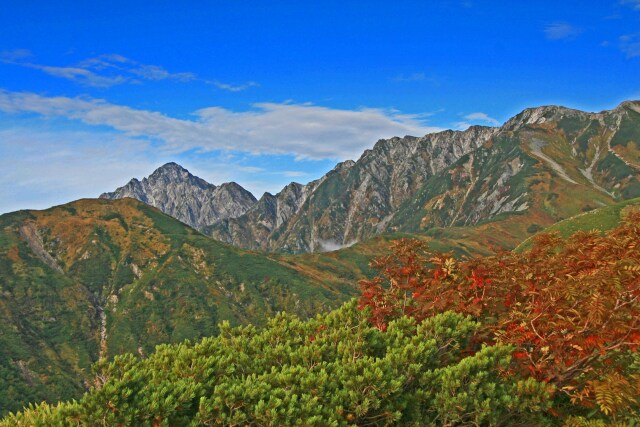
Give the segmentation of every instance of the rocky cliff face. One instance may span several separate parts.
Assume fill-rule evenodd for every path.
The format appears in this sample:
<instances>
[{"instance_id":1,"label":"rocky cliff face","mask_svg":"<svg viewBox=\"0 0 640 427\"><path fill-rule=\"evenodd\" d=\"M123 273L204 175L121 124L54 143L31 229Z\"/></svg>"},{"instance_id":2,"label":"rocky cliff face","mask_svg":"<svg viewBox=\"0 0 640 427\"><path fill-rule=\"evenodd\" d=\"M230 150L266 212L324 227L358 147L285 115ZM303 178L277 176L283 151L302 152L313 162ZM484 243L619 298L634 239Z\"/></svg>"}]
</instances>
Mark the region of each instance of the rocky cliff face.
<instances>
[{"instance_id":1,"label":"rocky cliff face","mask_svg":"<svg viewBox=\"0 0 640 427\"><path fill-rule=\"evenodd\" d=\"M473 226L491 220L502 219L525 226L545 226L570 216L621 200L640 196L639 166L637 160L640 153L637 145L640 140L640 102L627 102L612 110L594 114L555 106L527 109L507 122L487 142L470 154L463 156L453 165L428 180L409 202L401 206L386 231L422 232L434 227Z\"/></svg>"},{"instance_id":2,"label":"rocky cliff face","mask_svg":"<svg viewBox=\"0 0 640 427\"><path fill-rule=\"evenodd\" d=\"M237 217L243 214L256 203L255 197L239 185L233 182L215 186L192 174L187 170L175 163L168 163L159 168L148 177L140 181L134 178L127 184L110 193L104 193L99 197L109 199L118 199L126 197L131 197L153 206L196 229L200 229L224 219Z\"/></svg>"}]
</instances>

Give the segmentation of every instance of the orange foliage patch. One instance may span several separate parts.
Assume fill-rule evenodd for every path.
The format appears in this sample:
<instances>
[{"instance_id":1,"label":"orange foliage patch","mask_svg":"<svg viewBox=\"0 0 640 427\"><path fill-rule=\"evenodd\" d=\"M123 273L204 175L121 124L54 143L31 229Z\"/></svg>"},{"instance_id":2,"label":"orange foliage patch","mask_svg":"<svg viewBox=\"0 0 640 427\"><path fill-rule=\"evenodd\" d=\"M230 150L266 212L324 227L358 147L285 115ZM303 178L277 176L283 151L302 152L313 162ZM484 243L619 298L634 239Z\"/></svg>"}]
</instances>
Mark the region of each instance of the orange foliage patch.
<instances>
[{"instance_id":1,"label":"orange foliage patch","mask_svg":"<svg viewBox=\"0 0 640 427\"><path fill-rule=\"evenodd\" d=\"M576 401L588 406L598 403L603 412L607 412L597 398L603 387L614 387L612 378L623 375L630 352L636 352L640 343L640 212L631 212L619 227L603 236L596 232L579 232L565 242L556 234L544 234L536 237L531 251L522 254L503 252L495 256L458 262L448 255L429 253L421 242L404 239L393 243L393 255L376 259L371 266L380 272L375 279L361 281L360 308L371 308L371 322L384 331L389 321L405 314L420 320L446 310L452 310L480 318L484 326L476 338L476 342L509 344L515 347L513 355L516 366L523 374L550 383ZM640 396L640 378L622 378L631 385L629 396Z\"/></svg>"}]
</instances>

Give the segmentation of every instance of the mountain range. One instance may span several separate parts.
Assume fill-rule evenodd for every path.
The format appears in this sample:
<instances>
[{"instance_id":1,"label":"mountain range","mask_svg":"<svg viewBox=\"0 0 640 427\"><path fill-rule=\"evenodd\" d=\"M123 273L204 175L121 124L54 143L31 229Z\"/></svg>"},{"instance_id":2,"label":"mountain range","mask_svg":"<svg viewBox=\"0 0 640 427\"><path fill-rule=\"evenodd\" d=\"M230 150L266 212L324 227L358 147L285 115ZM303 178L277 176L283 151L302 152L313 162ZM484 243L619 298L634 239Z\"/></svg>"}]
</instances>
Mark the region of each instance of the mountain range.
<instances>
[{"instance_id":1,"label":"mountain range","mask_svg":"<svg viewBox=\"0 0 640 427\"><path fill-rule=\"evenodd\" d=\"M243 248L275 252L298 253L332 250L363 241L377 234L392 232L426 232L437 227L475 226L508 214L528 217L525 228L546 226L579 212L640 195L640 183L637 176L640 165L637 137L640 119L640 102L626 101L613 110L591 113L555 106L526 109L500 127L473 126L464 131L445 131L420 137L404 136L378 141L371 150L366 150L358 160L342 162L321 178L304 185L292 182L275 195L266 193L258 200L236 183L229 183L216 187L192 175L174 163L165 164L142 182L134 179L114 192L100 195L105 198L133 197L150 204L217 239ZM518 229L518 238L527 235Z\"/></svg>"}]
</instances>

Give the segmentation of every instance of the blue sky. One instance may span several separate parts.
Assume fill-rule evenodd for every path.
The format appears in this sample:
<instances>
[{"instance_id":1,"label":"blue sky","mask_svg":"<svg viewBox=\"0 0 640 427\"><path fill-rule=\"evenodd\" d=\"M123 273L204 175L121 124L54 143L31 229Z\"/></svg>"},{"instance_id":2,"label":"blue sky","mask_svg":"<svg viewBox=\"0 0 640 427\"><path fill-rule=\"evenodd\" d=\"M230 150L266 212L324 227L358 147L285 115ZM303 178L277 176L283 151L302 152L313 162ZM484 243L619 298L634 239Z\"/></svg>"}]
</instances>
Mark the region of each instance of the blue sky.
<instances>
[{"instance_id":1,"label":"blue sky","mask_svg":"<svg viewBox=\"0 0 640 427\"><path fill-rule=\"evenodd\" d=\"M0 213L25 208L44 208L83 197L92 197L126 183L132 177L142 178L167 161L175 161L214 184L235 180L259 197L265 190L275 193L291 180L305 183L319 177L341 160L356 159L379 138L423 134L445 128L463 129L470 124L498 125L527 107L554 104L593 111L613 108L623 100L640 98L640 0L502 2L488 1L240 1L125 1L93 2L7 1L0 10Z\"/></svg>"}]
</instances>

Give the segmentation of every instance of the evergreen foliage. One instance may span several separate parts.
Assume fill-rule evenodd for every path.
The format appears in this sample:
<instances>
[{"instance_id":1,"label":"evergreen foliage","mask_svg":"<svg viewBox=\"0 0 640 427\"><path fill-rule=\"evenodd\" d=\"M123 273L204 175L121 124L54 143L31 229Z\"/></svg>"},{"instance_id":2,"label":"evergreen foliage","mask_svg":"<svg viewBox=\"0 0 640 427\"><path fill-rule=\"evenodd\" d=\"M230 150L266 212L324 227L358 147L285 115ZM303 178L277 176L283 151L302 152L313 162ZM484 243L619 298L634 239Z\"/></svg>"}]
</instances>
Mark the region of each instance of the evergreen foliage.
<instances>
[{"instance_id":1,"label":"evergreen foliage","mask_svg":"<svg viewBox=\"0 0 640 427\"><path fill-rule=\"evenodd\" d=\"M118 356L111 362L97 365L96 386L80 400L56 405L36 405L19 414L12 414L0 422L2 426L51 425L103 425L178 426L182 425L267 426L300 425L308 426L389 425L506 425L543 423L548 403L547 384L509 374L513 349L507 346L486 346L468 354L469 340L480 326L468 316L447 312L417 322L407 316L397 319L383 332L368 323L368 313L357 310L356 302L352 301L336 311L303 322L293 315L279 314L262 329L251 326L231 328L227 322L220 325L220 335L194 344L160 345L146 360L130 355Z\"/></svg>"}]
</instances>

